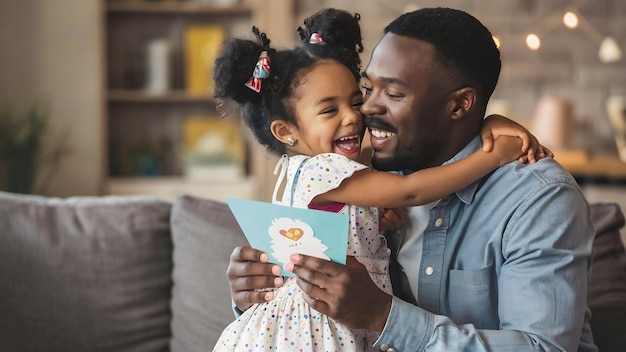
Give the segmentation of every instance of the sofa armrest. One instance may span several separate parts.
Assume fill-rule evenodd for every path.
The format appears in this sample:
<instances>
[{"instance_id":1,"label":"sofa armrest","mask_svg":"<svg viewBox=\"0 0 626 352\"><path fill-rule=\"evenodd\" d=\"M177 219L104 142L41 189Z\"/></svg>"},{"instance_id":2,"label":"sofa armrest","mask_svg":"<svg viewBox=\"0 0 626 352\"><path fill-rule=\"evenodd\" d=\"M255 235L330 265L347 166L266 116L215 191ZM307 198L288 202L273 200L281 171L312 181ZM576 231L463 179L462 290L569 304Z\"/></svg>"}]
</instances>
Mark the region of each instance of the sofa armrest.
<instances>
[{"instance_id":1,"label":"sofa armrest","mask_svg":"<svg viewBox=\"0 0 626 352\"><path fill-rule=\"evenodd\" d=\"M593 256L592 273L588 291L588 305L593 308L614 307L618 306L626 307L626 252L620 236L620 230L625 224L624 216L619 206L614 203L595 203L590 205L592 219L596 232L596 236L593 243Z\"/></svg>"},{"instance_id":2,"label":"sofa armrest","mask_svg":"<svg viewBox=\"0 0 626 352\"><path fill-rule=\"evenodd\" d=\"M244 235L227 205L222 202L186 195L177 198L173 206L171 224L174 248L173 259L174 263L172 301L173 320L171 324L172 338L170 347L172 351L203 352L212 349L224 328L235 319L232 307L229 285L226 273L232 251L236 247L247 243Z\"/></svg>"},{"instance_id":3,"label":"sofa armrest","mask_svg":"<svg viewBox=\"0 0 626 352\"><path fill-rule=\"evenodd\" d=\"M594 337L594 340L600 351L626 351L626 253L619 231L624 225L624 216L618 205L613 203L596 203L590 205L591 214L596 233L593 244L593 257L592 272L588 290L588 303L592 313L590 322Z\"/></svg>"}]
</instances>

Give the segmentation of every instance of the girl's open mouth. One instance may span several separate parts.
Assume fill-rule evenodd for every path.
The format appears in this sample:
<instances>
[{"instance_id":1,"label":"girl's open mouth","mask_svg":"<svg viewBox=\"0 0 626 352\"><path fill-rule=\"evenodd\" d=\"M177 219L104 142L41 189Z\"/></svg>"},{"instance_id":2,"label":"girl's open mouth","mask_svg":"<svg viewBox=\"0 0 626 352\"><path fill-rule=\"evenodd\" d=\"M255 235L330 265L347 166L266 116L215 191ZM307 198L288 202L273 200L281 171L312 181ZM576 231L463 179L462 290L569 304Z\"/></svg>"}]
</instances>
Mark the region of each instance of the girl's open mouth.
<instances>
[{"instance_id":1,"label":"girl's open mouth","mask_svg":"<svg viewBox=\"0 0 626 352\"><path fill-rule=\"evenodd\" d=\"M352 154L360 150L360 139L358 135L351 135L353 136L348 136L340 138L334 142L337 148L344 153L348 154Z\"/></svg>"}]
</instances>

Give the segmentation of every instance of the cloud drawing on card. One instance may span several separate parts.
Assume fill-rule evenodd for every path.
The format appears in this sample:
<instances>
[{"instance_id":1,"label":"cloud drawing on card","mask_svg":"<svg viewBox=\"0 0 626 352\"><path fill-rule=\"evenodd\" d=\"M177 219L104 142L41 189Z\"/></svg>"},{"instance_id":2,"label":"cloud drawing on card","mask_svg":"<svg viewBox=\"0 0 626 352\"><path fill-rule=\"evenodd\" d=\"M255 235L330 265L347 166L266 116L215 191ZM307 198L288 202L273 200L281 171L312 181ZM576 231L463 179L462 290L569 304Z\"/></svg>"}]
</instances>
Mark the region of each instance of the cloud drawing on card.
<instances>
[{"instance_id":1,"label":"cloud drawing on card","mask_svg":"<svg viewBox=\"0 0 626 352\"><path fill-rule=\"evenodd\" d=\"M348 237L349 220L347 215L317 210L297 208L276 204L242 199L228 198L227 202L238 223L251 246L268 254L270 262L282 265L289 261L289 256L294 253L304 254L321 258L345 265ZM294 276L283 269L281 275L288 276Z\"/></svg>"},{"instance_id":2,"label":"cloud drawing on card","mask_svg":"<svg viewBox=\"0 0 626 352\"><path fill-rule=\"evenodd\" d=\"M289 256L294 253L299 253L330 260L330 259L324 252L329 248L318 238L316 238L313 228L307 223L301 220L282 217L273 220L268 232L272 240L271 244L272 254L277 260L283 264L289 261Z\"/></svg>"}]
</instances>

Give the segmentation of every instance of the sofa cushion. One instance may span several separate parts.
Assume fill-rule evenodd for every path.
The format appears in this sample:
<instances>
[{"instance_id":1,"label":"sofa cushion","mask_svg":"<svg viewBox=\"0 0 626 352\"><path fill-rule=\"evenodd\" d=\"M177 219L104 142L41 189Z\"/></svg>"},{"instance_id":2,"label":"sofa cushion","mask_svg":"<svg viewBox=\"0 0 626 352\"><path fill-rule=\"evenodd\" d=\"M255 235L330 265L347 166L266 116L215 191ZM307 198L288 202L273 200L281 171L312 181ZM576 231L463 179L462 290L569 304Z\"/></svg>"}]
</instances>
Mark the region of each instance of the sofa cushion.
<instances>
[{"instance_id":1,"label":"sofa cushion","mask_svg":"<svg viewBox=\"0 0 626 352\"><path fill-rule=\"evenodd\" d=\"M592 273L588 289L588 302L592 314L590 323L594 336L594 340L600 351L626 351L626 255L625 248L620 236L620 230L625 224L624 216L618 205L614 203L595 203L590 206L592 218L596 231L596 236L593 243L593 256Z\"/></svg>"},{"instance_id":2,"label":"sofa cushion","mask_svg":"<svg viewBox=\"0 0 626 352\"><path fill-rule=\"evenodd\" d=\"M248 244L226 203L184 195L176 200L173 207L171 223L174 248L173 258L174 262L172 305L173 316L171 328L172 332L171 351L208 351L212 349L223 329L235 318L232 308L229 285L226 274L231 252L237 246Z\"/></svg>"},{"instance_id":3,"label":"sofa cushion","mask_svg":"<svg viewBox=\"0 0 626 352\"><path fill-rule=\"evenodd\" d=\"M616 203L596 203L590 205L591 214L596 232L596 236L593 243L593 258L592 273L588 291L588 303L591 308L610 308L621 307L626 308L626 252L620 236L620 230L625 224L624 214Z\"/></svg>"},{"instance_id":4,"label":"sofa cushion","mask_svg":"<svg viewBox=\"0 0 626 352\"><path fill-rule=\"evenodd\" d=\"M172 245L169 230L169 219L171 204L156 199L140 197L78 197L63 199L0 193L0 351L146 351L167 350L170 336L171 258Z\"/></svg>"}]
</instances>

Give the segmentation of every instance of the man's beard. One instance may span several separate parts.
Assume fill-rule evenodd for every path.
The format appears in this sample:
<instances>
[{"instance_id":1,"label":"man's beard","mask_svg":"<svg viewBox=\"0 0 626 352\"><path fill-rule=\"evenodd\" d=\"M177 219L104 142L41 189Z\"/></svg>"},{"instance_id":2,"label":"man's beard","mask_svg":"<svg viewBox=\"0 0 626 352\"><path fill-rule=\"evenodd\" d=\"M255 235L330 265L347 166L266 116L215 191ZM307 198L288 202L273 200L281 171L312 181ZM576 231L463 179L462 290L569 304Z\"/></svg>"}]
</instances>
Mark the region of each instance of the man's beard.
<instances>
[{"instance_id":1,"label":"man's beard","mask_svg":"<svg viewBox=\"0 0 626 352\"><path fill-rule=\"evenodd\" d=\"M398 143L395 148L393 154L383 157L375 157L376 151L372 156L371 162L373 169L381 171L402 171L405 173L409 173L420 170L427 167L438 166L436 165L431 165L432 161L442 146L439 144L426 144L413 140L406 144L402 144Z\"/></svg>"},{"instance_id":2,"label":"man's beard","mask_svg":"<svg viewBox=\"0 0 626 352\"><path fill-rule=\"evenodd\" d=\"M411 139L402 141L397 129L386 121L373 116L365 116L364 121L367 128L374 128L392 132L396 134L396 145L392 153L380 158L381 153L378 153L379 157L375 157L376 153L374 150L371 160L372 167L376 170L385 171L396 171L413 172L431 166L432 161L439 153L443 145L442 141L435 141L427 136L422 136L417 132L413 134Z\"/></svg>"},{"instance_id":3,"label":"man's beard","mask_svg":"<svg viewBox=\"0 0 626 352\"><path fill-rule=\"evenodd\" d=\"M383 171L403 171L409 169L413 172L415 160L418 154L417 150L412 150L415 148L405 148L401 145L397 144L392 154L387 154L386 156L376 157L376 153L375 150L371 161L373 169Z\"/></svg>"}]
</instances>

